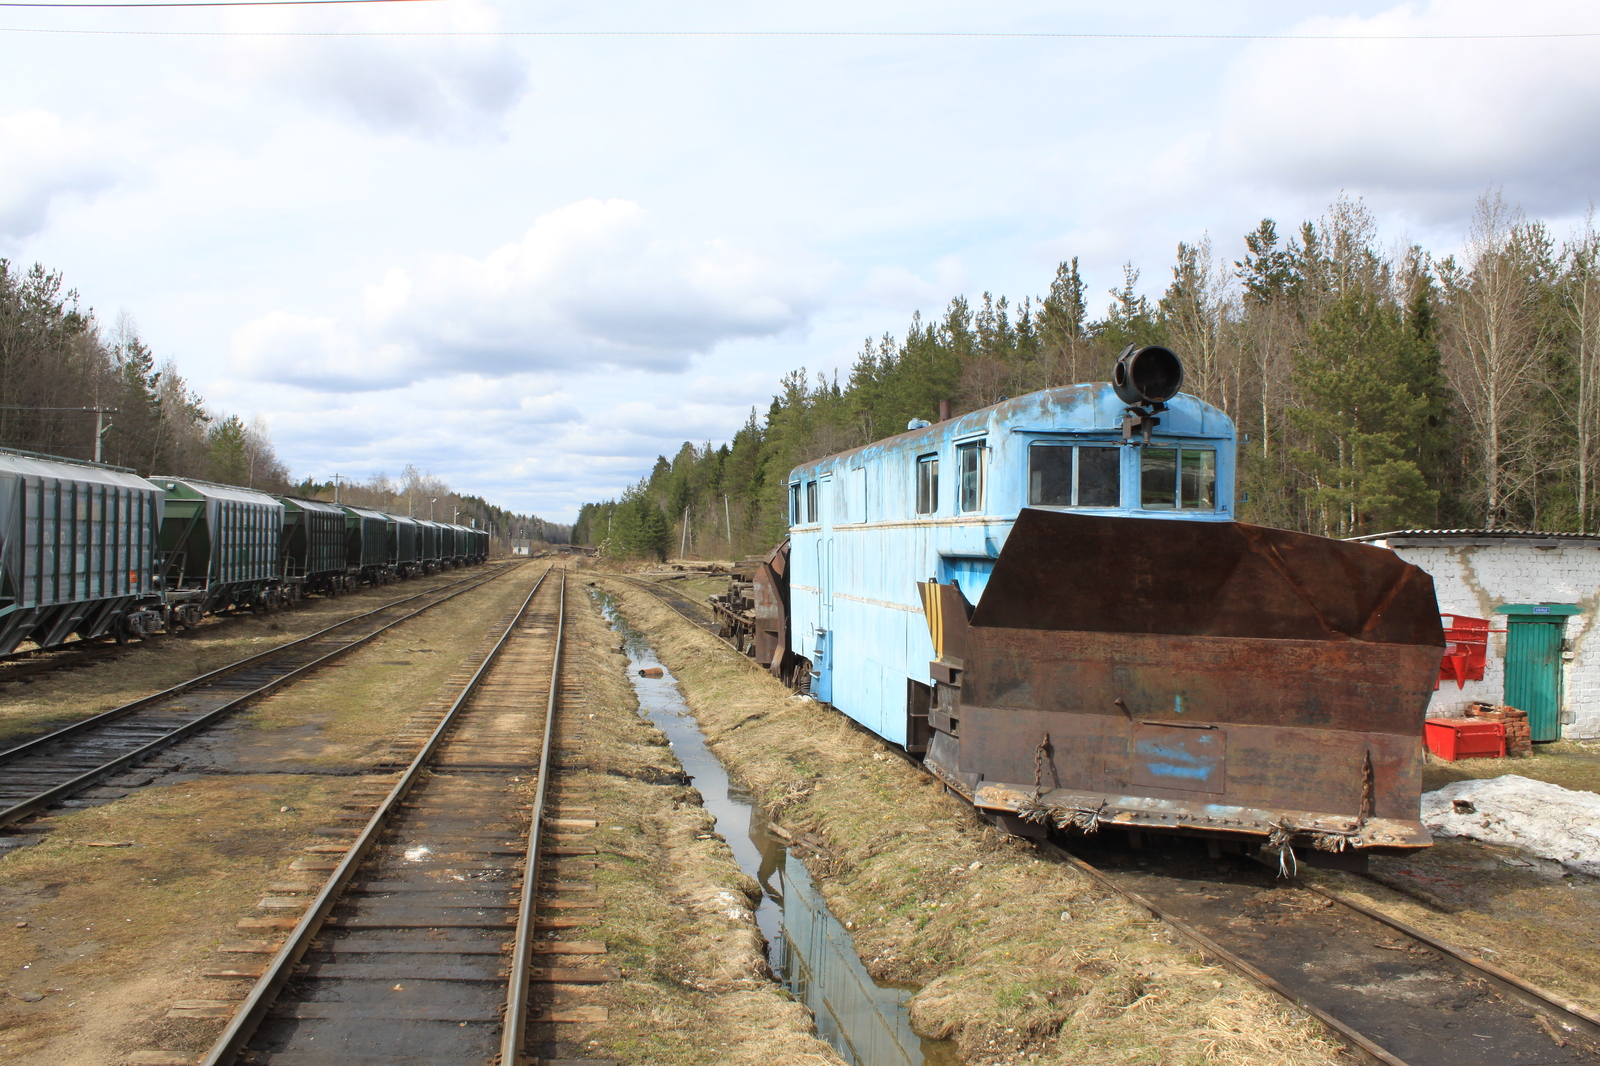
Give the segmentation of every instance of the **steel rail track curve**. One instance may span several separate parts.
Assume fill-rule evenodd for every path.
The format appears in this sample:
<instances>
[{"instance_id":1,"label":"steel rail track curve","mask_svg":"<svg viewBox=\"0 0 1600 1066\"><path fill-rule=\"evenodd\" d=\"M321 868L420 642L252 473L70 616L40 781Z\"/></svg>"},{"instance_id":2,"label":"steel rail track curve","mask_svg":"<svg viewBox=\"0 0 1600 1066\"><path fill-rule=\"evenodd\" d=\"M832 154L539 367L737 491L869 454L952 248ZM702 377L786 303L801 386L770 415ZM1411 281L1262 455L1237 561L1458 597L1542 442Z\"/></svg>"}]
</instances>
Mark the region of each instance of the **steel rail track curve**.
<instances>
[{"instance_id":1,"label":"steel rail track curve","mask_svg":"<svg viewBox=\"0 0 1600 1066\"><path fill-rule=\"evenodd\" d=\"M174 686L63 727L0 752L0 805L0 828L15 823L92 786L112 774L137 764L249 703L366 644L389 629L510 572L517 564L506 564L486 574L477 574L385 604L309 635L212 670ZM430 601L366 632L334 635L338 632L420 599Z\"/></svg>"},{"instance_id":2,"label":"steel rail track curve","mask_svg":"<svg viewBox=\"0 0 1600 1066\"><path fill-rule=\"evenodd\" d=\"M421 748L379 803L202 1061L202 1066L224 1066L241 1061L354 1063L457 1060L451 1041L473 1037L456 1031L498 1025L500 1062L520 1065L524 1032L530 1015L529 989L544 823L565 628L566 579L563 571L556 592L549 684L537 768L538 780L522 860L514 865L493 859L509 849L488 842L507 835L493 832L517 803L509 783L520 782L531 766L505 743L524 738L529 720L519 667L538 657L518 644L536 643L550 628L529 612L555 567L543 574ZM383 839L407 831L423 835L440 850L450 843L487 861L450 859L470 875L443 881L431 878L417 847ZM393 1002L389 993L413 989L426 997L430 981L455 990L505 982L505 1001L489 1012L446 992L435 1003ZM290 1027L275 1036L291 1045L287 1053L250 1048L276 1010ZM383 1048L375 1024L400 1018L414 1023L401 1050ZM319 995L316 982L326 977L335 985L368 985L377 999L344 1000L336 989ZM521 874L513 929L493 913L512 909L494 904ZM504 932L512 932L510 966L503 975L479 960L502 958ZM295 1024L344 1023L343 1031L318 1030L308 1042ZM411 874L411 880L355 880L363 868L391 878ZM424 1047L430 1022L440 1047ZM332 961L305 965L309 954L329 955ZM332 930L345 936L339 942L318 944ZM341 918L332 913L342 906L354 912ZM376 963L340 961L347 958L380 960ZM506 660L520 651L524 663ZM395 871L395 860L413 869ZM439 964L439 957L467 960Z\"/></svg>"},{"instance_id":3,"label":"steel rail track curve","mask_svg":"<svg viewBox=\"0 0 1600 1066\"><path fill-rule=\"evenodd\" d=\"M1523 1046L1512 1050L1502 1045L1481 1058L1464 1057L1461 1047L1439 1048L1437 1054L1424 1050L1424 1057L1403 1058L1362 1028L1255 964L1166 905L1133 888L1053 840L1041 840L1034 843L1048 856L1081 872L1162 921L1193 946L1254 983L1313 1016L1370 1061L1389 1066L1418 1066L1418 1062L1447 1063L1451 1066L1511 1066L1515 1064L1600 1063L1600 1013L1544 989L1516 975L1345 896L1316 885L1298 885L1352 915L1395 931L1413 943L1418 953L1438 960L1458 975L1461 984L1481 983L1529 1011L1518 1011L1507 1001L1499 1013L1523 1019L1525 1033L1515 1033L1516 1022L1507 1026L1509 1043ZM652 595L697 628L709 628L648 581L623 578ZM913 767L927 774L921 763L898 749L892 749ZM1290 970L1304 969L1307 960L1301 957ZM756 670L760 666L741 655ZM1482 994L1468 997L1482 1002Z\"/></svg>"}]
</instances>

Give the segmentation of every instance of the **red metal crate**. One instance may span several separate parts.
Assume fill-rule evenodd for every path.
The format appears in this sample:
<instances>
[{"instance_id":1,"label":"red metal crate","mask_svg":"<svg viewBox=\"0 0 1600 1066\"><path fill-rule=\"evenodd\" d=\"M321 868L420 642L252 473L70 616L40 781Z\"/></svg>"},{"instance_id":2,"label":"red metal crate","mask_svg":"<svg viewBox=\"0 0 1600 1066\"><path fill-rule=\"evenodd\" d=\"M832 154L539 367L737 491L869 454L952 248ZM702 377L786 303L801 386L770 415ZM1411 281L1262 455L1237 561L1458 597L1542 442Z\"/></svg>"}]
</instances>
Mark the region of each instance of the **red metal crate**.
<instances>
[{"instance_id":1,"label":"red metal crate","mask_svg":"<svg viewBox=\"0 0 1600 1066\"><path fill-rule=\"evenodd\" d=\"M1431 719L1425 719L1425 739L1428 750L1446 761L1478 757L1502 758L1506 756L1506 740L1503 722L1474 719Z\"/></svg>"}]
</instances>

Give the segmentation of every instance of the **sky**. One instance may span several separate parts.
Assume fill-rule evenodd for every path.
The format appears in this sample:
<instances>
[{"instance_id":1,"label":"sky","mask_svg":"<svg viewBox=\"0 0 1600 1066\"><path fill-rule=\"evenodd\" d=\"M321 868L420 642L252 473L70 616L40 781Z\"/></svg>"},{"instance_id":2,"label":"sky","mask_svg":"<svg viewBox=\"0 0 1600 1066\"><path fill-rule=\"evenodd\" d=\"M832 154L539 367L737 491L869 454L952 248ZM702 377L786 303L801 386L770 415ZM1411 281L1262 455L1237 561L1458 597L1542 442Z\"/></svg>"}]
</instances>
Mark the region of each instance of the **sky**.
<instances>
[{"instance_id":1,"label":"sky","mask_svg":"<svg viewBox=\"0 0 1600 1066\"><path fill-rule=\"evenodd\" d=\"M686 441L721 443L768 403L785 371L846 372L868 337L903 333L914 311L936 316L956 294L1041 295L1060 261L1076 256L1100 301L1132 262L1151 296L1166 286L1176 244L1209 236L1220 259L1239 258L1243 235L1269 216L1286 232L1345 194L1368 204L1388 241L1447 253L1461 245L1477 198L1490 186L1562 235L1581 222L1600 186L1600 13L1570 0L1331 3L1253 0L983 5L942 0L668 5L422 0L400 3L132 10L0 8L0 257L57 268L107 326L121 315L218 410L265 419L278 452L297 477L395 475L408 463L504 507L570 522L581 503L613 497Z\"/></svg>"}]
</instances>

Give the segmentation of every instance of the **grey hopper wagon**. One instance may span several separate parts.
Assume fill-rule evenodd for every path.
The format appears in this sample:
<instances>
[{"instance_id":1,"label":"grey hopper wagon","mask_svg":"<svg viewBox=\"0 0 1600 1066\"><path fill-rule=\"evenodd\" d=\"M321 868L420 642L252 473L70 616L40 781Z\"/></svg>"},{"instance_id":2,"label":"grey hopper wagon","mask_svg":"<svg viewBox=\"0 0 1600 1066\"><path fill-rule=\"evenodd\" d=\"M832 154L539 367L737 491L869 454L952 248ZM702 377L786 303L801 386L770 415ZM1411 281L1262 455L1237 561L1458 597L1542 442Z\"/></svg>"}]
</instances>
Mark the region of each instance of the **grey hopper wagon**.
<instances>
[{"instance_id":1,"label":"grey hopper wagon","mask_svg":"<svg viewBox=\"0 0 1600 1066\"><path fill-rule=\"evenodd\" d=\"M128 469L13 451L0 451L0 654L9 654L25 641L51 647L72 638L93 639L109 635L122 639L158 627L160 614L147 610L156 595L151 572L164 506L164 492Z\"/></svg>"},{"instance_id":2,"label":"grey hopper wagon","mask_svg":"<svg viewBox=\"0 0 1600 1066\"><path fill-rule=\"evenodd\" d=\"M285 589L292 598L304 593L335 594L346 586L347 573L346 554L346 519L342 510L333 504L287 496L276 496L284 508L282 576Z\"/></svg>"},{"instance_id":3,"label":"grey hopper wagon","mask_svg":"<svg viewBox=\"0 0 1600 1066\"><path fill-rule=\"evenodd\" d=\"M284 598L280 550L285 508L281 502L262 492L190 479L154 476L150 480L166 492L167 500L161 527L161 556L158 567L162 591L175 621L187 625L197 621L203 614L232 609L267 609L280 605Z\"/></svg>"}]
</instances>

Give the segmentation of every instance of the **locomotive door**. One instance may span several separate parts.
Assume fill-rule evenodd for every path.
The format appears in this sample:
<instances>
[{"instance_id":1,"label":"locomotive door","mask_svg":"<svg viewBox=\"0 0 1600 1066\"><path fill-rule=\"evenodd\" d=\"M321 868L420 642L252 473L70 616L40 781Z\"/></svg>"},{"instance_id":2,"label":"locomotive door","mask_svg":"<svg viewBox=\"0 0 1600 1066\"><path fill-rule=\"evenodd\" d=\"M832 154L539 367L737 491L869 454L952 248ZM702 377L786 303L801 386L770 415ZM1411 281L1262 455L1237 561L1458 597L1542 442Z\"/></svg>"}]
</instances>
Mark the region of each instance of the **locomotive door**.
<instances>
[{"instance_id":1,"label":"locomotive door","mask_svg":"<svg viewBox=\"0 0 1600 1066\"><path fill-rule=\"evenodd\" d=\"M820 528L816 546L817 578L819 590L818 621L811 654L812 670L811 696L823 702L832 702L833 667L835 655L833 624L833 529L835 505L833 476L825 473L819 479L818 491L819 521Z\"/></svg>"}]
</instances>

